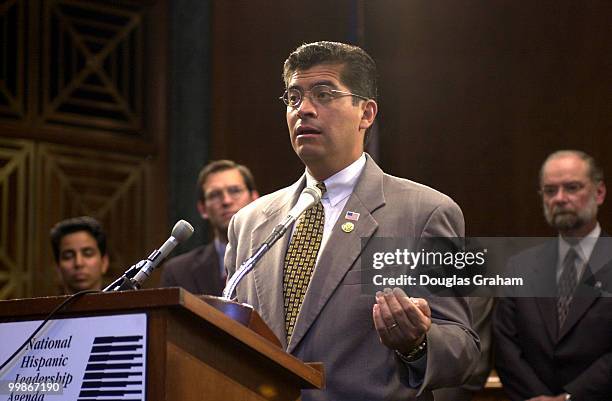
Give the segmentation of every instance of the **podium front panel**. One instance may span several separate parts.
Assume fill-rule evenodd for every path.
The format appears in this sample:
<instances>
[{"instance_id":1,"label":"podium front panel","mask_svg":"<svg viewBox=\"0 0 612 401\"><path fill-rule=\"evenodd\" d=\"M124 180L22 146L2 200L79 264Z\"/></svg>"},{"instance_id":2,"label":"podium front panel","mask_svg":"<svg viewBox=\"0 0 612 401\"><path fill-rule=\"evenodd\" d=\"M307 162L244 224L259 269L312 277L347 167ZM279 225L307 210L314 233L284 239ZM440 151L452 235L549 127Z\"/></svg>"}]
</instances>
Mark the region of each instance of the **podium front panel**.
<instances>
[{"instance_id":1,"label":"podium front panel","mask_svg":"<svg viewBox=\"0 0 612 401\"><path fill-rule=\"evenodd\" d=\"M0 401L13 399L52 400L90 400L108 397L118 400L146 400L147 317L145 313L102 316L65 318L50 320L11 361L0 373ZM0 323L0 338L2 342L0 349L0 361L5 362L30 336L43 321L38 320ZM18 395L31 395L20 399Z\"/></svg>"}]
</instances>

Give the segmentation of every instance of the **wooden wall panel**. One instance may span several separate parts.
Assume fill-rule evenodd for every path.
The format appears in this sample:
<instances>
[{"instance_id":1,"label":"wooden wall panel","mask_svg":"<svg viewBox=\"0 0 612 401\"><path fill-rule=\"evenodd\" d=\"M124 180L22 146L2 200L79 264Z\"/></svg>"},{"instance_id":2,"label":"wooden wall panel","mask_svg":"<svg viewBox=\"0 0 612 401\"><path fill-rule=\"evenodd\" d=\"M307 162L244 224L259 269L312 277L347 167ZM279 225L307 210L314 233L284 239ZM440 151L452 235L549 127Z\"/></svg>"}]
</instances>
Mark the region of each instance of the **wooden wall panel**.
<instances>
[{"instance_id":1,"label":"wooden wall panel","mask_svg":"<svg viewBox=\"0 0 612 401\"><path fill-rule=\"evenodd\" d=\"M9 195L2 198L0 244L0 298L54 294L58 292L48 235L51 227L60 219L88 214L100 219L108 233L111 268L107 276L108 281L157 247L168 236L167 211L166 101L167 63L167 2L163 0L152 1L54 0L0 0L0 131L1 179Z\"/></svg>"},{"instance_id":2,"label":"wooden wall panel","mask_svg":"<svg viewBox=\"0 0 612 401\"><path fill-rule=\"evenodd\" d=\"M39 185L37 204L41 206L42 212L37 223L42 234L48 233L53 225L66 216L76 216L87 215L97 218L103 225L108 237L108 249L110 264L107 281L122 274L124 270L136 261L146 256L146 232L152 229L146 218L147 182L150 178L149 165L143 158L86 150L79 148L41 143L36 149L36 164L38 169ZM51 293L58 287L54 284L56 277L52 263L53 255L50 248L48 235L43 235L37 245L42 251L38 260L35 278L35 289L37 293Z\"/></svg>"},{"instance_id":3,"label":"wooden wall panel","mask_svg":"<svg viewBox=\"0 0 612 401\"><path fill-rule=\"evenodd\" d=\"M157 153L165 143L167 34L166 28L167 6L164 0L151 1L55 0L6 0L0 10L0 21L5 21L3 33L7 38L1 42L0 119L4 135L63 143L70 133L70 144L141 154Z\"/></svg>"},{"instance_id":4,"label":"wooden wall panel","mask_svg":"<svg viewBox=\"0 0 612 401\"><path fill-rule=\"evenodd\" d=\"M7 140L0 137L0 299L23 297L32 293L33 261L35 256L30 245L34 242L34 214L32 213L34 202L33 198L35 181L34 164L34 147L31 142L19 140Z\"/></svg>"},{"instance_id":5,"label":"wooden wall panel","mask_svg":"<svg viewBox=\"0 0 612 401\"><path fill-rule=\"evenodd\" d=\"M0 29L0 118L15 122L24 119L26 111L26 73L25 52L28 36L26 31L18 28L25 25L27 18L27 9L26 2L13 0L0 2L0 26L4 29Z\"/></svg>"},{"instance_id":6,"label":"wooden wall panel","mask_svg":"<svg viewBox=\"0 0 612 401\"><path fill-rule=\"evenodd\" d=\"M98 130L117 132L138 138L147 139L143 127L142 99L143 91L143 61L144 53L142 13L142 6L119 2L111 4L100 2L66 1L45 1L41 13L42 37L42 77L41 110L36 123L45 126L59 126L64 129L77 128L81 134Z\"/></svg>"}]
</instances>

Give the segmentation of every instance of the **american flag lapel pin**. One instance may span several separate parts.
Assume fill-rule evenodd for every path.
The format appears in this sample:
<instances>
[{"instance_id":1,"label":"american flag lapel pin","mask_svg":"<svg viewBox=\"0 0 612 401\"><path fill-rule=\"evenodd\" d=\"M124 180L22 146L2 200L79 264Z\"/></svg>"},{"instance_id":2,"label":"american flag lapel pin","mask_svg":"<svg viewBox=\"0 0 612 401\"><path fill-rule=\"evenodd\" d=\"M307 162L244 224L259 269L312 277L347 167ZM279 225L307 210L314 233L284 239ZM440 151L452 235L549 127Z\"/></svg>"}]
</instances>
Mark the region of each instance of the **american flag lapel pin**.
<instances>
[{"instance_id":1,"label":"american flag lapel pin","mask_svg":"<svg viewBox=\"0 0 612 401\"><path fill-rule=\"evenodd\" d=\"M360 217L360 213L355 212L351 211L347 211L345 215L345 219L348 220L354 221L358 221L359 217Z\"/></svg>"}]
</instances>

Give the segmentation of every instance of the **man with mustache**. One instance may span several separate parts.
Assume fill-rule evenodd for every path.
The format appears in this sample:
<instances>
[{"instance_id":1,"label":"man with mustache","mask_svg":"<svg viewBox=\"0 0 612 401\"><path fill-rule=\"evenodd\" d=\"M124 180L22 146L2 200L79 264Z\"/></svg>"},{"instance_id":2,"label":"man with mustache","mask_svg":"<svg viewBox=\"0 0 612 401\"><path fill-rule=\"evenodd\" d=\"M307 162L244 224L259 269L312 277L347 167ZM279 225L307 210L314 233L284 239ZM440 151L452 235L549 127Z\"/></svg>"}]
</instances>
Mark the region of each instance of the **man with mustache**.
<instances>
[{"instance_id":1,"label":"man with mustache","mask_svg":"<svg viewBox=\"0 0 612 401\"><path fill-rule=\"evenodd\" d=\"M511 260L510 265L529 273L542 283L556 283L556 298L546 297L550 293L528 294L539 298L528 297L500 298L495 310L493 327L494 331L496 367L506 392L512 401L526 400L533 401L609 401L612 395L612 299L604 290L611 291L612 251L609 239L602 231L597 219L598 208L603 204L606 193L603 173L590 155L576 150L555 151L543 163L540 173L540 191L546 221L559 233L558 238L535 248L529 249Z\"/></svg>"},{"instance_id":2,"label":"man with mustache","mask_svg":"<svg viewBox=\"0 0 612 401\"><path fill-rule=\"evenodd\" d=\"M375 238L461 237L464 233L464 220L460 209L449 197L421 184L385 174L364 150L365 136L377 116L376 65L362 48L337 42L316 42L299 46L285 61L283 75L286 90L281 98L284 103L290 141L295 152L305 165L305 173L293 185L260 198L237 213L229 227L229 243L225 261L230 276L284 218L297 200L304 187L317 185L323 193L322 199L302 216L286 236L277 242L237 287L237 301L251 304L279 338L287 351L302 360L324 362L326 384L324 390L303 390L302 401L325 400L433 400L431 389L458 385L469 376L478 358L478 336L471 330L469 307L464 298L432 297L422 288L413 288L408 295L399 288L373 293L363 289L369 284L363 277L362 256L375 248Z\"/></svg>"},{"instance_id":3,"label":"man with mustache","mask_svg":"<svg viewBox=\"0 0 612 401\"><path fill-rule=\"evenodd\" d=\"M209 163L203 167L198 176L197 185L198 198L197 207L201 217L209 222L215 236L211 243L199 246L188 252L173 258L166 262L163 269L160 286L165 287L180 286L195 294L220 295L224 287L226 276L223 263L227 241L227 230L229 222L236 212L259 196L255 186L255 181L251 172L247 167L230 160L218 160Z\"/></svg>"}]
</instances>

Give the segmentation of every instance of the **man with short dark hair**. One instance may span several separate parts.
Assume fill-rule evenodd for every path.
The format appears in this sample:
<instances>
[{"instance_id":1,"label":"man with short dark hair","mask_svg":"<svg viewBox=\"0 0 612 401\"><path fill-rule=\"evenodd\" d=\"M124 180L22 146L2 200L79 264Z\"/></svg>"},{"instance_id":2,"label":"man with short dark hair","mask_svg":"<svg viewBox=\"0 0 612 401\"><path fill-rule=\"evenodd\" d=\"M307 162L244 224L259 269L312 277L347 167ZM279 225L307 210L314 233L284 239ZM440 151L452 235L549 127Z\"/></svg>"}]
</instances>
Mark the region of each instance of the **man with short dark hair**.
<instances>
[{"instance_id":1,"label":"man with short dark hair","mask_svg":"<svg viewBox=\"0 0 612 401\"><path fill-rule=\"evenodd\" d=\"M544 162L540 171L540 191L545 219L558 233L558 238L515 256L509 263L511 270L521 272L535 278L529 288L552 288L557 297L550 297L550 293L532 294L528 297L500 298L495 309L493 324L496 367L506 392L511 400L552 401L610 401L612 393L612 299L603 295L603 290L612 288L612 249L610 239L602 231L597 219L598 208L603 204L606 193L603 174L591 156L575 150L553 152Z\"/></svg>"},{"instance_id":2,"label":"man with short dark hair","mask_svg":"<svg viewBox=\"0 0 612 401\"><path fill-rule=\"evenodd\" d=\"M214 239L212 243L200 246L186 253L173 258L166 262L163 269L160 285L164 287L175 286L180 286L195 294L221 295L225 282L225 270L223 262L227 241L227 229L230 220L237 211L258 197L253 176L248 168L229 160L218 160L210 163L203 167L199 174L197 182L197 191L198 195L197 208L202 218L208 220L213 231Z\"/></svg>"},{"instance_id":3,"label":"man with short dark hair","mask_svg":"<svg viewBox=\"0 0 612 401\"><path fill-rule=\"evenodd\" d=\"M368 240L374 237L407 238L463 236L464 224L461 210L450 198L428 187L385 174L364 151L364 139L377 114L376 67L370 56L359 47L333 42L316 42L300 46L286 60L283 73L286 90L281 98L286 106L286 118L292 147L305 166L305 173L295 184L259 199L236 214L229 227L229 243L225 263L230 276L285 217L305 186L317 185L324 192L321 201L306 212L283 239L279 240L237 287L237 300L253 305L280 340L286 350L302 360L324 362L326 389L302 391L302 400L433 400L431 389L458 385L468 377L478 358L478 338L470 329L470 316L465 299L426 297L423 289L415 289L411 299L399 288L373 294L362 293L361 254L368 254Z\"/></svg>"},{"instance_id":4,"label":"man with short dark hair","mask_svg":"<svg viewBox=\"0 0 612 401\"><path fill-rule=\"evenodd\" d=\"M66 294L71 294L85 290L100 290L102 286L103 276L107 271L109 263L106 247L106 236L99 222L92 217L84 216L64 220L56 224L50 232L50 238L58 273Z\"/></svg>"}]
</instances>

